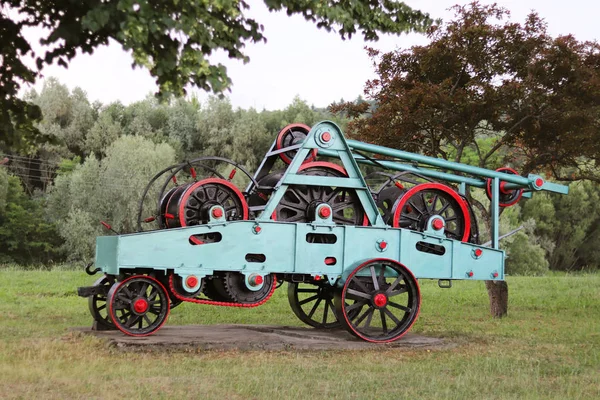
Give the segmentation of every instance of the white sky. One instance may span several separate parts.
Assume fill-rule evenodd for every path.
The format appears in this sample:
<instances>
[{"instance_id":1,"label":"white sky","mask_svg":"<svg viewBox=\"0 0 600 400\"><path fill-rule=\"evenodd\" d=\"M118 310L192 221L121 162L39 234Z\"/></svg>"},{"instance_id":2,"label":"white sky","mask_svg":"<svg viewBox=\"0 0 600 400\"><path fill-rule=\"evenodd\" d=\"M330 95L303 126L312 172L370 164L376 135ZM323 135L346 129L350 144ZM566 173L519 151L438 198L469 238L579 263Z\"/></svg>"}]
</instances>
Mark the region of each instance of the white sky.
<instances>
[{"instance_id":1,"label":"white sky","mask_svg":"<svg viewBox=\"0 0 600 400\"><path fill-rule=\"evenodd\" d=\"M251 15L265 27L266 44L248 44L246 49L251 61L247 64L227 59L223 60L233 81L232 92L228 95L234 107L265 109L281 109L286 107L296 95L318 107L324 107L342 98L351 100L362 94L365 82L374 76L373 67L363 48L367 45L386 51L427 43L423 35L383 36L378 43L364 43L360 34L343 42L338 34L317 29L315 25L307 22L300 16L289 17L284 13L269 13L261 0L249 0ZM56 65L48 66L43 72L46 77L54 76L71 89L78 86L86 91L91 101L98 100L104 103L119 100L126 104L140 100L157 89L153 79L145 69L131 69L132 58L115 42L96 50L93 55L79 55L71 61L68 70ZM599 37L597 21L600 9L600 3L596 0L503 0L494 1L511 11L512 20L522 22L530 10L535 10L547 21L549 33L555 35L572 33L578 40L594 40ZM407 4L428 13L433 17L446 19L453 15L446 10L454 4L467 4L465 0L407 0ZM42 32L33 30L28 33L28 40L38 40ZM39 90L42 86L41 79L34 87ZM206 97L206 93L196 92L201 99ZM484 0L480 3L494 3Z\"/></svg>"}]
</instances>

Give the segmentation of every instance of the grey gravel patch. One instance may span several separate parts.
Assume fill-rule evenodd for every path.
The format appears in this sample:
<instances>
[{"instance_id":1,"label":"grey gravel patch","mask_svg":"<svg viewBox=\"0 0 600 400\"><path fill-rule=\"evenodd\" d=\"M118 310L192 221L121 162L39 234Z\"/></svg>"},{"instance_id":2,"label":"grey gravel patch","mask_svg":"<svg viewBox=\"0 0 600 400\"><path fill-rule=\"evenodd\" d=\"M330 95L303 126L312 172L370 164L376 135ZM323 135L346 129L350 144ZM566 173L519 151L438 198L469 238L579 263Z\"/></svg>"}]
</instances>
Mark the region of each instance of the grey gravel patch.
<instances>
[{"instance_id":1,"label":"grey gravel patch","mask_svg":"<svg viewBox=\"0 0 600 400\"><path fill-rule=\"evenodd\" d=\"M74 328L78 331L108 340L110 344L123 349L163 349L191 348L203 350L321 350L355 350L380 348L428 349L453 347L452 343L445 339L429 337L411 333L410 332L397 341L387 344L375 344L366 342L356 338L344 330L320 330L309 328L281 326L251 325L233 324L229 325L203 325L165 326L153 335L145 337L134 337L128 336L118 331L95 331L88 328Z\"/></svg>"}]
</instances>

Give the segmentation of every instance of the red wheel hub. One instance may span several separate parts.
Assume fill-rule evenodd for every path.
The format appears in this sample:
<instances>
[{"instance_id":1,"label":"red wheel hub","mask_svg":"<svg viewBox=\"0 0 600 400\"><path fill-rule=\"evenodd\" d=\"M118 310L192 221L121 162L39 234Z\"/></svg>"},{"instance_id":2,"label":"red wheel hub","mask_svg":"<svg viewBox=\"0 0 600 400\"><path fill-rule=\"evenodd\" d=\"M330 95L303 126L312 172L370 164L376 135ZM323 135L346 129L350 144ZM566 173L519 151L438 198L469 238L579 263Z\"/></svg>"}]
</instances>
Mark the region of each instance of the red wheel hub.
<instances>
[{"instance_id":1,"label":"red wheel hub","mask_svg":"<svg viewBox=\"0 0 600 400\"><path fill-rule=\"evenodd\" d=\"M437 230L441 230L443 227L444 229L444 222L440 219L435 219L432 224L434 229Z\"/></svg>"},{"instance_id":2,"label":"red wheel hub","mask_svg":"<svg viewBox=\"0 0 600 400\"><path fill-rule=\"evenodd\" d=\"M143 299L139 299L135 301L133 306L136 313L142 313L146 312L148 308L148 304L147 300Z\"/></svg>"},{"instance_id":3,"label":"red wheel hub","mask_svg":"<svg viewBox=\"0 0 600 400\"><path fill-rule=\"evenodd\" d=\"M375 305L380 308L385 306L387 303L387 299L386 295L382 293L379 293L375 295L373 300Z\"/></svg>"}]
</instances>

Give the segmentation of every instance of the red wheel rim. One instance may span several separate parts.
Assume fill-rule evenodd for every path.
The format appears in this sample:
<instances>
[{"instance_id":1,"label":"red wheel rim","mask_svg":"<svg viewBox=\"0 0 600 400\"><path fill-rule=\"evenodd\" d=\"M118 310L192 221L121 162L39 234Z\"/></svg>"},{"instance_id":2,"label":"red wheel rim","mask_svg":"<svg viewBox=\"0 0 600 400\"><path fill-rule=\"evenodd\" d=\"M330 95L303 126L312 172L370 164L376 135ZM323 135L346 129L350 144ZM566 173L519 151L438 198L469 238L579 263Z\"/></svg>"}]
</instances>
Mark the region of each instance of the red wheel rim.
<instances>
[{"instance_id":1,"label":"red wheel rim","mask_svg":"<svg viewBox=\"0 0 600 400\"><path fill-rule=\"evenodd\" d=\"M523 189L519 189L516 198L509 202L505 203L499 202L499 207L509 207L517 203L522 197L523 193ZM488 177L486 184L486 193L489 200L491 201L492 197L491 188L492 179ZM496 170L496 172L506 172L515 175L519 175L517 171L509 167L501 167Z\"/></svg>"},{"instance_id":2,"label":"red wheel rim","mask_svg":"<svg viewBox=\"0 0 600 400\"><path fill-rule=\"evenodd\" d=\"M437 183L427 183L425 184L420 184L413 187L402 196L394 212L393 219L393 227L399 228L399 223L402 210L407 202L414 194L424 190L433 189L442 191L452 197L458 205L463 215L464 223L464 232L460 241L466 242L469 240L471 221L469 210L468 210L464 200L453 190L447 186Z\"/></svg>"},{"instance_id":3,"label":"red wheel rim","mask_svg":"<svg viewBox=\"0 0 600 400\"><path fill-rule=\"evenodd\" d=\"M419 285L417 280L412 272L402 264L394 260L385 258L379 258L366 261L354 269L346 279L345 283L342 290L341 302L342 312L347 328L351 329L353 334L362 339L368 342L375 343L387 343L395 341L401 338L409 331L416 321L420 313L421 294ZM395 265L407 273L409 279L413 279L416 290L416 304L417 310L415 315L401 334L392 338L383 340L375 340L367 337L362 334L356 329L353 328L352 322L348 319L348 315L345 295L352 278L365 266L372 263L379 262L377 261L386 262Z\"/></svg>"},{"instance_id":4,"label":"red wheel rim","mask_svg":"<svg viewBox=\"0 0 600 400\"><path fill-rule=\"evenodd\" d=\"M304 124L294 123L286 126L279 132L276 143L276 149L279 150L284 148L283 143L283 139L288 131L294 129L304 132L307 136L310 131L310 127ZM317 154L317 149L313 149L309 154L309 155L303 163L311 162L316 158ZM289 165L293 160L284 153L280 153L279 155L283 162Z\"/></svg>"},{"instance_id":5,"label":"red wheel rim","mask_svg":"<svg viewBox=\"0 0 600 400\"><path fill-rule=\"evenodd\" d=\"M230 182L219 178L209 178L196 182L187 188L183 194L181 199L179 203L179 221L182 228L187 226L185 219L185 206L189 198L194 190L199 187L203 185L211 183L224 185L233 191L238 198L241 203L243 210L243 219L246 220L249 218L249 212L248 205L243 195L239 189L234 185Z\"/></svg>"},{"instance_id":6,"label":"red wheel rim","mask_svg":"<svg viewBox=\"0 0 600 400\"><path fill-rule=\"evenodd\" d=\"M170 306L169 308L170 301L168 293L164 286L156 279L150 276L142 275L134 275L122 281L117 283L113 291L111 288L112 295L108 297L108 304L109 312L111 319L113 323L120 331L129 336L139 337L143 337L148 336L154 333L160 329L166 322L168 318L170 311ZM167 305L166 310L166 314L163 321L155 328L151 331L143 334L137 334L129 332L122 328L115 313L113 306L113 302L114 294L117 293L118 289L131 280L138 278L142 278L150 280L157 284L162 290L165 297L165 301Z\"/></svg>"}]
</instances>

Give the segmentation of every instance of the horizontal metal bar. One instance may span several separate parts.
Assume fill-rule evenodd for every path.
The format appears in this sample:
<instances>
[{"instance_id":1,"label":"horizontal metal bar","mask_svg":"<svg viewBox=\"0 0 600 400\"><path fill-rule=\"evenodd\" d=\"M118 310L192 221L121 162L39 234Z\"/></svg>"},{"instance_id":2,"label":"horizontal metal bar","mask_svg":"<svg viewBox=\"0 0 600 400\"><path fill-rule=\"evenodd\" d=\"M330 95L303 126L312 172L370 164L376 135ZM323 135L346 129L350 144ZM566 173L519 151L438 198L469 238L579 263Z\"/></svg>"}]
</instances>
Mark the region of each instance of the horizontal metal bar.
<instances>
[{"instance_id":1,"label":"horizontal metal bar","mask_svg":"<svg viewBox=\"0 0 600 400\"><path fill-rule=\"evenodd\" d=\"M365 188L360 179L356 178L331 177L308 175L287 174L282 183L283 184L289 184L313 186L321 186L340 187L358 189L365 189Z\"/></svg>"},{"instance_id":2,"label":"horizontal metal bar","mask_svg":"<svg viewBox=\"0 0 600 400\"><path fill-rule=\"evenodd\" d=\"M436 158L388 148L381 146L369 144L353 140L348 140L348 145L354 149L392 157L438 167L477 176L488 178L498 178L503 181L510 182L521 185L523 187L529 187L531 183L530 179L525 177L498 172L482 168L459 163Z\"/></svg>"},{"instance_id":3,"label":"horizontal metal bar","mask_svg":"<svg viewBox=\"0 0 600 400\"><path fill-rule=\"evenodd\" d=\"M381 161L377 160L377 164L358 155L353 155L356 161L362 164L377 166L378 164L391 170L411 172L422 175L426 177L442 180L455 183L465 183L471 186L483 188L486 184L485 180L456 175L439 171L424 169L417 167L392 161ZM328 157L337 157L337 152L328 150L319 149L319 154Z\"/></svg>"}]
</instances>

